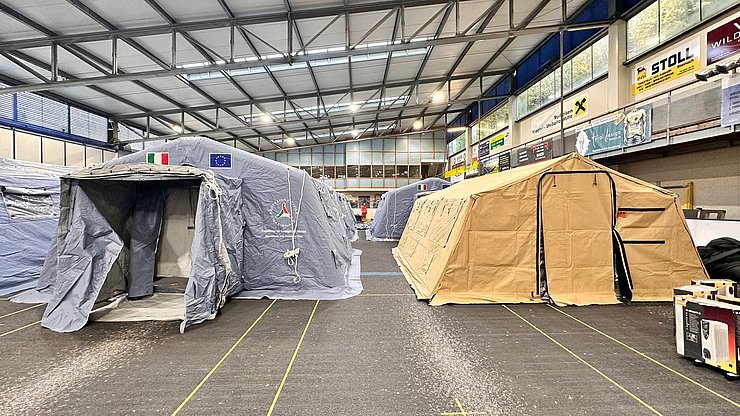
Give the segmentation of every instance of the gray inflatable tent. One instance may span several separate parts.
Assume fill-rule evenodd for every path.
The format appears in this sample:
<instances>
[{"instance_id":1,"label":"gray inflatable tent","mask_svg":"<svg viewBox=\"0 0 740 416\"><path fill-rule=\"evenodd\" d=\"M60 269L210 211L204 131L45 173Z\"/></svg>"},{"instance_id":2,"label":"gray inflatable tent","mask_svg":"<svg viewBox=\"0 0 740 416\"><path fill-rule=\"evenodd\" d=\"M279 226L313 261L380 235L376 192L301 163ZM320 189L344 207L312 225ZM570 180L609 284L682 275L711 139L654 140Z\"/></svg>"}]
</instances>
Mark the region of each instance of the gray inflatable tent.
<instances>
[{"instance_id":1,"label":"gray inflatable tent","mask_svg":"<svg viewBox=\"0 0 740 416\"><path fill-rule=\"evenodd\" d=\"M387 192L381 197L381 201L377 209L367 233L367 239L373 241L396 241L400 239L402 235L414 204L419 193L437 191L450 186L450 182L437 178L428 178Z\"/></svg>"},{"instance_id":2,"label":"gray inflatable tent","mask_svg":"<svg viewBox=\"0 0 740 416\"><path fill-rule=\"evenodd\" d=\"M213 318L228 298L339 299L356 295L363 289L359 280L359 255L353 256L340 206L329 187L309 177L306 172L203 138L182 138L148 150L123 157L94 168L84 169L62 178L61 207L58 233L44 265L45 269L35 294L48 302L41 325L59 332L76 331L87 323L91 310L124 293L131 299L153 294L156 280L182 278L184 289L185 307L181 329ZM146 163L153 160L168 161L169 165ZM33 302L34 293L24 299Z\"/></svg>"},{"instance_id":3,"label":"gray inflatable tent","mask_svg":"<svg viewBox=\"0 0 740 416\"><path fill-rule=\"evenodd\" d=\"M45 257L56 230L59 213L60 176L71 172L72 168L0 158L0 296L34 287L41 273Z\"/></svg>"},{"instance_id":4,"label":"gray inflatable tent","mask_svg":"<svg viewBox=\"0 0 740 416\"><path fill-rule=\"evenodd\" d=\"M337 198L347 230L348 236L351 242L357 241L359 239L358 232L356 226L355 218L354 213L348 200L344 194L337 192L335 194Z\"/></svg>"}]
</instances>

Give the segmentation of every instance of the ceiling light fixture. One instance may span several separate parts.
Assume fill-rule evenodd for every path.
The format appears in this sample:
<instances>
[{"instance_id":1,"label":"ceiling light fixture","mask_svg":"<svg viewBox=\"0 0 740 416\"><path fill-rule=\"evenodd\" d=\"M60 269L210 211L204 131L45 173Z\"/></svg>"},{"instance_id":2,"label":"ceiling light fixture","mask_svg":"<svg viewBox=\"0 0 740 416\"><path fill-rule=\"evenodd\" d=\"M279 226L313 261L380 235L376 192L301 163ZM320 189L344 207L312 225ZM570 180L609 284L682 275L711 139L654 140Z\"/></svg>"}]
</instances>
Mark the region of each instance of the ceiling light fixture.
<instances>
[{"instance_id":1,"label":"ceiling light fixture","mask_svg":"<svg viewBox=\"0 0 740 416\"><path fill-rule=\"evenodd\" d=\"M260 116L260 120L265 123L271 123L273 120L271 116L269 114L265 113Z\"/></svg>"},{"instance_id":2,"label":"ceiling light fixture","mask_svg":"<svg viewBox=\"0 0 740 416\"><path fill-rule=\"evenodd\" d=\"M349 108L350 112L354 113L358 111L360 107L358 104L352 103L351 103L348 108Z\"/></svg>"},{"instance_id":3,"label":"ceiling light fixture","mask_svg":"<svg viewBox=\"0 0 740 416\"><path fill-rule=\"evenodd\" d=\"M184 130L182 126L178 125L173 125L172 124L171 129L174 133L180 134L183 133Z\"/></svg>"},{"instance_id":4,"label":"ceiling light fixture","mask_svg":"<svg viewBox=\"0 0 740 416\"><path fill-rule=\"evenodd\" d=\"M467 128L467 126L460 126L458 127L451 127L447 128L447 132L450 133L462 132L466 130Z\"/></svg>"},{"instance_id":5,"label":"ceiling light fixture","mask_svg":"<svg viewBox=\"0 0 740 416\"><path fill-rule=\"evenodd\" d=\"M414 130L420 130L423 128L423 124L422 120L419 119L414 121L412 126Z\"/></svg>"},{"instance_id":6,"label":"ceiling light fixture","mask_svg":"<svg viewBox=\"0 0 740 416\"><path fill-rule=\"evenodd\" d=\"M432 96L432 102L436 103L440 103L444 101L444 97L445 98L443 93L438 91L439 92L435 92Z\"/></svg>"},{"instance_id":7,"label":"ceiling light fixture","mask_svg":"<svg viewBox=\"0 0 740 416\"><path fill-rule=\"evenodd\" d=\"M351 132L352 136L356 137L360 135L360 134L359 130L353 129Z\"/></svg>"}]
</instances>

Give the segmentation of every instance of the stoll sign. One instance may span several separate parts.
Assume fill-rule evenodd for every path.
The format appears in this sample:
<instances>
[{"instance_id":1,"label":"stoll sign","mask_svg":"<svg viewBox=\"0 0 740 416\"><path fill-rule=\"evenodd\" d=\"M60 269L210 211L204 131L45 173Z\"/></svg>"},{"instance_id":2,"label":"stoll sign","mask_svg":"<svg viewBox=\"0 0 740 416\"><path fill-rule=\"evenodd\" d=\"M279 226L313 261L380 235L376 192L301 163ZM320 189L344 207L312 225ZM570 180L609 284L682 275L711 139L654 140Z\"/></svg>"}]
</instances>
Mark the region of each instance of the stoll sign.
<instances>
[{"instance_id":1,"label":"stoll sign","mask_svg":"<svg viewBox=\"0 0 740 416\"><path fill-rule=\"evenodd\" d=\"M641 62L636 65L633 71L632 82L632 89L633 95L638 95L650 89L689 74L693 73L699 69L700 43L698 38L670 49L657 56Z\"/></svg>"},{"instance_id":2,"label":"stoll sign","mask_svg":"<svg viewBox=\"0 0 740 416\"><path fill-rule=\"evenodd\" d=\"M740 52L740 17L739 17L718 27L707 33L707 65L711 65L733 56Z\"/></svg>"}]
</instances>

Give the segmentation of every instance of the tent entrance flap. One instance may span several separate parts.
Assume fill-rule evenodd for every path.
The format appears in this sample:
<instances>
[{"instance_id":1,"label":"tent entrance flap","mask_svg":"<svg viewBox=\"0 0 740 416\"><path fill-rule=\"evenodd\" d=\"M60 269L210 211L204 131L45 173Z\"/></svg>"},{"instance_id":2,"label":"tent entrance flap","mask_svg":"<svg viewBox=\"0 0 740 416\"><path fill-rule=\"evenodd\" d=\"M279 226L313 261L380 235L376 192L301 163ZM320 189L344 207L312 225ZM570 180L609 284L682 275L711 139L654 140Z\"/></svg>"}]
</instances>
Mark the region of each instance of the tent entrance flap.
<instances>
[{"instance_id":1,"label":"tent entrance flap","mask_svg":"<svg viewBox=\"0 0 740 416\"><path fill-rule=\"evenodd\" d=\"M625 277L616 271L623 268L618 259L624 257L616 255L615 239L619 239L614 229L616 216L616 189L611 175L605 171L594 170L590 171L567 171L547 172L540 177L538 186L537 253L538 262L537 275L540 294L559 304L572 304L577 305L618 303L614 290L621 288L619 284Z\"/></svg>"}]
</instances>

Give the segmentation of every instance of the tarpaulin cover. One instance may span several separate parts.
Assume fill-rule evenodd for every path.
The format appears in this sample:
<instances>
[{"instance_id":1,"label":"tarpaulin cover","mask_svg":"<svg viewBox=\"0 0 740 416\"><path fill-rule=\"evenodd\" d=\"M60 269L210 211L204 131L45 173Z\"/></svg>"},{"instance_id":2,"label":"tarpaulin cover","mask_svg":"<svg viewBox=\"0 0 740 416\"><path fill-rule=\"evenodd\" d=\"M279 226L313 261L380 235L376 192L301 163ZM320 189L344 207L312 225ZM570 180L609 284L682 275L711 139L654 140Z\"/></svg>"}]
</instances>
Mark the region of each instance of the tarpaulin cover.
<instances>
[{"instance_id":1,"label":"tarpaulin cover","mask_svg":"<svg viewBox=\"0 0 740 416\"><path fill-rule=\"evenodd\" d=\"M402 271L420 299L429 299L434 306L447 303L540 302L546 300L538 295L537 263L538 193L540 189L545 280L548 286L550 299L559 304L587 305L618 302L615 290L615 252L612 248L612 230L621 237L632 285L632 301L671 301L673 288L707 276L691 237L675 194L605 167L576 154L495 174L467 180L417 200L402 238L393 253ZM578 175L543 175L547 173L586 171ZM610 195L609 176L614 180L614 196Z\"/></svg>"},{"instance_id":2,"label":"tarpaulin cover","mask_svg":"<svg viewBox=\"0 0 740 416\"><path fill-rule=\"evenodd\" d=\"M44 260L57 226L59 211L60 176L72 172L70 168L0 158L0 296L34 287L42 270Z\"/></svg>"},{"instance_id":3,"label":"tarpaulin cover","mask_svg":"<svg viewBox=\"0 0 740 416\"><path fill-rule=\"evenodd\" d=\"M162 227L164 188L200 183L191 251L191 268L185 296L186 310L181 328L213 318L228 297L258 293L262 297L280 298L335 299L356 295L363 290L359 280L349 278L352 255L349 231L340 200L331 188L309 177L306 172L203 138L184 138L146 150L168 153L169 166L147 164L144 151L66 176L62 182L61 211L56 242L48 254L44 274L34 295L49 302L41 325L57 331L72 331L83 327L94 304L126 290L131 297L151 294L151 281L154 277L158 232ZM230 154L231 168L211 168L212 154ZM23 300L33 301L33 293Z\"/></svg>"},{"instance_id":4,"label":"tarpaulin cover","mask_svg":"<svg viewBox=\"0 0 740 416\"><path fill-rule=\"evenodd\" d=\"M437 178L429 178L386 192L382 197L367 233L367 239L373 241L395 241L400 239L402 235L412 209L419 193L426 192L437 191L446 187L450 186L450 182Z\"/></svg>"}]
</instances>

